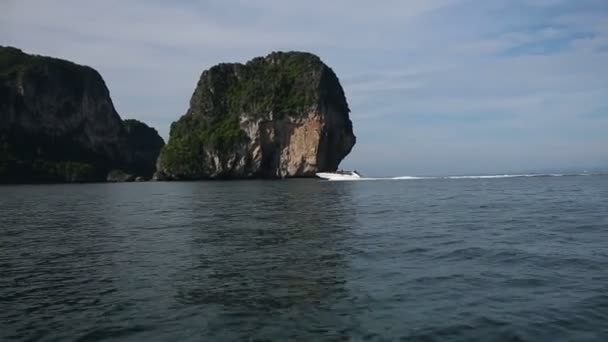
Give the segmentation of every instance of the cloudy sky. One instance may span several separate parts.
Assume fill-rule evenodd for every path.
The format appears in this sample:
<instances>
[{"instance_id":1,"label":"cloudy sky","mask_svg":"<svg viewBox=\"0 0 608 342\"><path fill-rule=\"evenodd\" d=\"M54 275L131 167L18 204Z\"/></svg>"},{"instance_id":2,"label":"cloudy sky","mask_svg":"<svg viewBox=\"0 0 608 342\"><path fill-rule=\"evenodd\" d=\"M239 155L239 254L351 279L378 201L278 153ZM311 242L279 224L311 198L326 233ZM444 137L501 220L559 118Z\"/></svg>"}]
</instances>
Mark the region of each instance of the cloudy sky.
<instances>
[{"instance_id":1,"label":"cloudy sky","mask_svg":"<svg viewBox=\"0 0 608 342\"><path fill-rule=\"evenodd\" d=\"M388 0L380 1L338 0L278 1L214 0L201 1L119 0L89 1L78 0L0 0L0 45L14 45L28 52L64 58L96 68L104 76L117 109L123 118L137 118L155 127L165 139L171 122L184 113L200 72L218 62L241 62L277 50L303 50L315 53L336 71L345 89L358 142L343 166L376 175L487 173L573 169L581 170L608 166L608 0Z\"/></svg>"}]
</instances>

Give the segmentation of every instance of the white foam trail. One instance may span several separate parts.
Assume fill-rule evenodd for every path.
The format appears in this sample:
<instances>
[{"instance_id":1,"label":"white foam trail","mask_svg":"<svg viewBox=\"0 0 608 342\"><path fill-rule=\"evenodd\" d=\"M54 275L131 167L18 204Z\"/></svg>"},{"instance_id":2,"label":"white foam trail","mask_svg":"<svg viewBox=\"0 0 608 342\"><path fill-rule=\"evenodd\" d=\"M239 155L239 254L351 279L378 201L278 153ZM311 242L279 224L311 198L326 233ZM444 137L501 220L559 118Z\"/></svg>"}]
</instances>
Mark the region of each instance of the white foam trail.
<instances>
[{"instance_id":1,"label":"white foam trail","mask_svg":"<svg viewBox=\"0 0 608 342\"><path fill-rule=\"evenodd\" d=\"M443 177L441 178L450 179L485 179L504 178L523 177L527 175L510 175L506 174L504 175L489 175L469 176L449 176Z\"/></svg>"},{"instance_id":2,"label":"white foam trail","mask_svg":"<svg viewBox=\"0 0 608 342\"><path fill-rule=\"evenodd\" d=\"M450 179L483 179L506 178L529 177L557 177L566 176L563 174L505 174L501 175L488 175L466 176L447 176L441 178Z\"/></svg>"},{"instance_id":3,"label":"white foam trail","mask_svg":"<svg viewBox=\"0 0 608 342\"><path fill-rule=\"evenodd\" d=\"M470 175L448 176L437 176L433 177L429 176L409 176L387 177L365 177L357 179L333 179L329 181L366 181L389 180L414 180L437 179L451 179L455 180L464 179L492 179L509 178L532 177L551 177L574 176L589 176L593 174L587 173L574 173L568 174L550 173L545 174L513 174L491 175Z\"/></svg>"},{"instance_id":4,"label":"white foam trail","mask_svg":"<svg viewBox=\"0 0 608 342\"><path fill-rule=\"evenodd\" d=\"M392 180L411 180L432 179L436 179L441 177L428 177L406 176L400 176L398 177L364 177L360 178L340 179L328 179L328 181L378 181L385 180L383 181Z\"/></svg>"},{"instance_id":5,"label":"white foam trail","mask_svg":"<svg viewBox=\"0 0 608 342\"><path fill-rule=\"evenodd\" d=\"M427 179L431 179L435 177L427 177L409 176L402 176L398 177L394 177L389 179L398 180L412 180Z\"/></svg>"}]
</instances>

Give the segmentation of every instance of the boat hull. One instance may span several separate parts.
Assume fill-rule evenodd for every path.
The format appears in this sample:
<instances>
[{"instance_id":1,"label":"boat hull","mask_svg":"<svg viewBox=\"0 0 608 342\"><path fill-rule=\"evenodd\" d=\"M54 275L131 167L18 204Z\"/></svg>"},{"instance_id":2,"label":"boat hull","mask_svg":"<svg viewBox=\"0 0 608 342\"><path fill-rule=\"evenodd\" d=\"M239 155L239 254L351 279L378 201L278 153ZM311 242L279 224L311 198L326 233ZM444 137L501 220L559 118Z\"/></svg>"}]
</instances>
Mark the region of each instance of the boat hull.
<instances>
[{"instance_id":1,"label":"boat hull","mask_svg":"<svg viewBox=\"0 0 608 342\"><path fill-rule=\"evenodd\" d=\"M359 175L355 174L341 174L325 172L318 172L320 173L316 173L316 176L323 179L335 181L346 180L356 180L361 178Z\"/></svg>"}]
</instances>

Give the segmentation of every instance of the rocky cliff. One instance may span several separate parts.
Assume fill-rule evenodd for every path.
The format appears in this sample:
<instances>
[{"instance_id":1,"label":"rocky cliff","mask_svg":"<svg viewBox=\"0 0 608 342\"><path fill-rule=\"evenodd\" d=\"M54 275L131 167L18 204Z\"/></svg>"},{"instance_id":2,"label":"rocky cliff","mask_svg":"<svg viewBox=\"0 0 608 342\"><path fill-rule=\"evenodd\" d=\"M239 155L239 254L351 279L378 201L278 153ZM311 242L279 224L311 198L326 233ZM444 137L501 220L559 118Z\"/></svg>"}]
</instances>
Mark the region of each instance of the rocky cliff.
<instances>
[{"instance_id":1,"label":"rocky cliff","mask_svg":"<svg viewBox=\"0 0 608 342\"><path fill-rule=\"evenodd\" d=\"M129 168L134 175L149 179L152 177L156 168L156 164L159 154L165 143L156 130L142 122L132 119L123 120L123 126L125 129L128 147L131 152L132 162L132 167Z\"/></svg>"},{"instance_id":2,"label":"rocky cliff","mask_svg":"<svg viewBox=\"0 0 608 342\"><path fill-rule=\"evenodd\" d=\"M129 128L131 124L123 122L115 110L105 83L99 73L92 68L53 58L30 55L12 47L0 47L0 183L27 182L59 182L104 181L110 170L119 169L130 173L153 174L155 165L142 166L139 162L143 159L156 159L149 156L150 151L143 152L145 157L139 158L137 147L133 146Z\"/></svg>"},{"instance_id":3,"label":"rocky cliff","mask_svg":"<svg viewBox=\"0 0 608 342\"><path fill-rule=\"evenodd\" d=\"M315 55L301 52L276 52L264 57L258 57L245 64L221 64L203 72L191 99L189 111L172 125L169 141L162 151L157 164L159 179L265 178L308 177L319 171L334 171L356 142L343 90L335 73Z\"/></svg>"}]
</instances>

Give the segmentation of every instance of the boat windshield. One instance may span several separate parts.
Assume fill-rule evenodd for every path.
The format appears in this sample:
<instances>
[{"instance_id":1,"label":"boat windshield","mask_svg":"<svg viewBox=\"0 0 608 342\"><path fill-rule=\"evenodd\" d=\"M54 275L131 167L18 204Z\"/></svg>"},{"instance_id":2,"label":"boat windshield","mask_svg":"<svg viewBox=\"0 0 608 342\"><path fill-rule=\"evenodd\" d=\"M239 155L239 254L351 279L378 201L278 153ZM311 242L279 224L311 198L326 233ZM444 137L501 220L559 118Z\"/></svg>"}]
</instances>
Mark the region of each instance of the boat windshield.
<instances>
[{"instance_id":1,"label":"boat windshield","mask_svg":"<svg viewBox=\"0 0 608 342\"><path fill-rule=\"evenodd\" d=\"M361 176L356 170L352 171L348 171L338 170L334 173L341 175L352 175Z\"/></svg>"}]
</instances>

